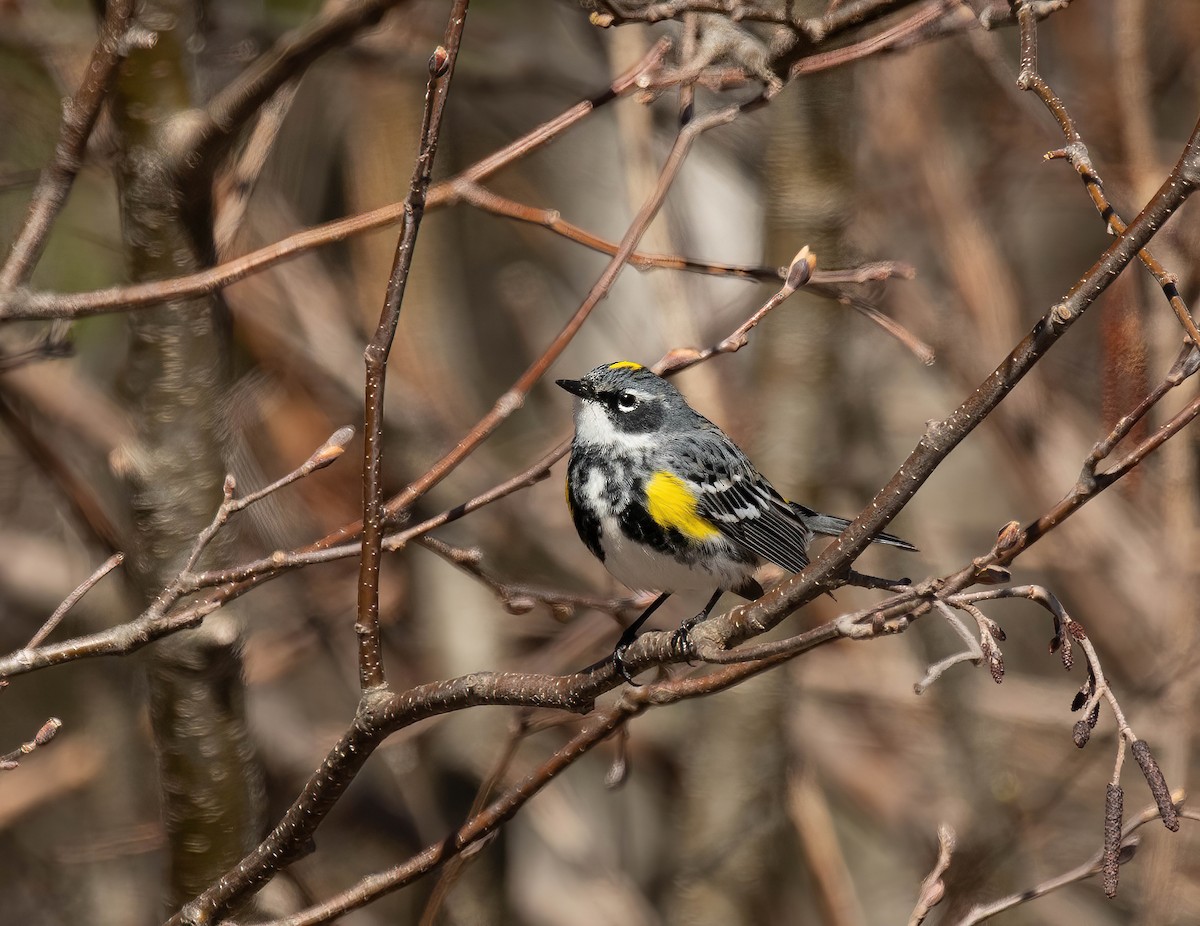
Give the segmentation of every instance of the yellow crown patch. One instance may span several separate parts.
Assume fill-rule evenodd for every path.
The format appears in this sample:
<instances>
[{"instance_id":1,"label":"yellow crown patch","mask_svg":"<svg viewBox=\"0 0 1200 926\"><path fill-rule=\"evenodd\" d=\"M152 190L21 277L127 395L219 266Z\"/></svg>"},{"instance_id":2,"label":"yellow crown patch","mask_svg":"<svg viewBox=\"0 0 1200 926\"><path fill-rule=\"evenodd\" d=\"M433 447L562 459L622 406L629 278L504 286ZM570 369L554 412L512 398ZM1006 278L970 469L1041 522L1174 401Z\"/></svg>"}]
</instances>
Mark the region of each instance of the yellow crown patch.
<instances>
[{"instance_id":1,"label":"yellow crown patch","mask_svg":"<svg viewBox=\"0 0 1200 926\"><path fill-rule=\"evenodd\" d=\"M641 364L630 361L619 361L609 365L607 369L612 370L625 369L638 370L645 368Z\"/></svg>"}]
</instances>

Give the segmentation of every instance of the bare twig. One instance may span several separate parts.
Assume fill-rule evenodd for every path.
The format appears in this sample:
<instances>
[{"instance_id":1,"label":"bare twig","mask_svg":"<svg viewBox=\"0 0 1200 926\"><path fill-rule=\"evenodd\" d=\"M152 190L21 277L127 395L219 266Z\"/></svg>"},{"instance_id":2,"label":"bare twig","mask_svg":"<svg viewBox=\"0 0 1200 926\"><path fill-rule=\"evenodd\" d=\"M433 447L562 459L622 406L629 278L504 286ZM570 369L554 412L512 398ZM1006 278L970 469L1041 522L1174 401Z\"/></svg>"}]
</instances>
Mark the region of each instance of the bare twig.
<instances>
[{"instance_id":1,"label":"bare twig","mask_svg":"<svg viewBox=\"0 0 1200 926\"><path fill-rule=\"evenodd\" d=\"M1155 197L1057 305L1053 306L976 390L946 419L930 422L923 437L897 472L850 527L824 549L815 562L799 574L779 584L759 600L696 626L691 639L702 659L711 659L731 643L765 632L797 608L820 594L897 514L947 455L999 404L1098 297L1200 183L1200 127L1198 123L1173 170ZM1116 479L1200 413L1200 399L1178 415L1098 480ZM981 567L1011 563L1011 555L1026 547L1020 539L1003 553L963 570L948 580L947 593L959 591L975 580ZM641 661L642 649L662 652L659 634L644 634L626 653L626 663L631 671L639 671L650 663ZM1027 541L1041 528L1035 525L1020 534ZM1078 495L1078 505L1095 495L1086 489Z\"/></svg>"},{"instance_id":2,"label":"bare twig","mask_svg":"<svg viewBox=\"0 0 1200 926\"><path fill-rule=\"evenodd\" d=\"M285 35L218 93L197 113L184 131L179 132L172 151L177 169L183 177L191 171L209 169L228 151L246 123L254 117L284 85L300 76L326 52L343 46L364 30L377 24L388 10L401 4L404 0L351 0L345 3L325 4L318 15L301 27Z\"/></svg>"},{"instance_id":3,"label":"bare twig","mask_svg":"<svg viewBox=\"0 0 1200 926\"><path fill-rule=\"evenodd\" d=\"M65 598L26 645L26 649L33 649L40 645L53 631L66 615L83 596L111 571L123 562L124 553L116 553L111 556Z\"/></svg>"},{"instance_id":4,"label":"bare twig","mask_svg":"<svg viewBox=\"0 0 1200 926\"><path fill-rule=\"evenodd\" d=\"M950 865L953 852L956 846L956 835L954 829L944 822L938 826L939 852L933 868L923 881L918 899L908 922L908 926L921 926L931 909L941 901L945 894L945 885L941 878Z\"/></svg>"},{"instance_id":5,"label":"bare twig","mask_svg":"<svg viewBox=\"0 0 1200 926\"><path fill-rule=\"evenodd\" d=\"M38 748L45 745L53 739L62 725L62 720L52 717L47 720L39 729L33 739L23 744L15 750L0 756L0 771L11 770L19 766L20 760L32 753Z\"/></svg>"},{"instance_id":6,"label":"bare twig","mask_svg":"<svg viewBox=\"0 0 1200 926\"><path fill-rule=\"evenodd\" d=\"M1033 0L1020 0L1014 4L1020 29L1021 51L1021 68L1017 83L1020 88L1034 92L1058 123L1067 145L1046 154L1046 159L1065 158L1080 176L1098 212L1114 235L1124 233L1126 225L1104 193L1102 182L1092 163L1087 149L1065 105L1055 94L1037 69L1037 17ZM1138 253L1139 258L1158 283L1185 332L1194 343L1200 346L1200 332L1178 290L1178 277L1164 268L1148 249L1142 248Z\"/></svg>"},{"instance_id":7,"label":"bare twig","mask_svg":"<svg viewBox=\"0 0 1200 926\"><path fill-rule=\"evenodd\" d=\"M188 297L211 293L283 261L290 260L316 248L339 242L356 235L403 222L405 205L401 202L313 227L220 265L175 278L76 294L0 292L0 321L21 318L78 318L111 311L137 310ZM477 184L506 166L545 146L565 131L600 108L634 90L647 73L657 68L670 44L665 38L654 45L645 57L621 75L604 91L575 105L452 178L435 184L429 190L426 209L443 208L456 202L454 185L461 181Z\"/></svg>"},{"instance_id":8,"label":"bare twig","mask_svg":"<svg viewBox=\"0 0 1200 926\"><path fill-rule=\"evenodd\" d=\"M731 122L750 107L744 104L723 108L698 117L680 129L664 164L655 188L626 231L617 250L575 313L546 349L498 400L493 407L457 444L385 506L387 519L392 520L402 517L418 499L448 475L509 416L521 407L529 391L540 379L571 341L593 310L607 294L644 233L657 214L696 139L706 131Z\"/></svg>"},{"instance_id":9,"label":"bare twig","mask_svg":"<svg viewBox=\"0 0 1200 926\"><path fill-rule=\"evenodd\" d=\"M235 484L231 476L227 478L222 501L212 521L197 538L181 570L143 613L133 620L106 630L68 640L58 644L40 645L41 640L0 659L0 678L92 656L132 652L153 641L199 624L205 616L219 608L227 599L211 599L191 604L178 613L167 612L182 597L195 589L194 568L204 550L231 515L304 476L328 465L340 456L353 433L353 428L343 427L336 432L296 470L266 487L241 498L233 497Z\"/></svg>"},{"instance_id":10,"label":"bare twig","mask_svg":"<svg viewBox=\"0 0 1200 926\"><path fill-rule=\"evenodd\" d=\"M930 665L924 677L914 685L914 693L921 695L950 668L962 662L969 661L976 665L980 665L985 655L975 638L969 631L964 623L945 602L939 599L934 599L934 608L947 622L964 643L964 649Z\"/></svg>"},{"instance_id":11,"label":"bare twig","mask_svg":"<svg viewBox=\"0 0 1200 926\"><path fill-rule=\"evenodd\" d=\"M358 636L360 685L364 691L386 687L379 630L379 576L384 528L382 461L383 419L387 363L396 331L439 141L443 115L465 24L467 0L455 0L443 40L431 57L416 161L405 207L405 221L399 239L376 332L364 352L366 371L363 482L363 523L356 630Z\"/></svg>"},{"instance_id":12,"label":"bare twig","mask_svg":"<svg viewBox=\"0 0 1200 926\"><path fill-rule=\"evenodd\" d=\"M422 536L416 540L419 544L480 581L494 592L509 613L522 614L531 610L539 603L546 605L556 617L567 618L575 608L586 608L619 617L645 607L649 602L644 595L608 598L505 582L495 577L481 565L482 553L477 549L457 547L431 536Z\"/></svg>"},{"instance_id":13,"label":"bare twig","mask_svg":"<svg viewBox=\"0 0 1200 926\"><path fill-rule=\"evenodd\" d=\"M828 38L851 27L869 22L894 10L910 4L914 0L850 0L818 17L811 17L800 22L799 27L811 42L817 45Z\"/></svg>"},{"instance_id":14,"label":"bare twig","mask_svg":"<svg viewBox=\"0 0 1200 926\"><path fill-rule=\"evenodd\" d=\"M72 97L64 102L63 116L53 159L40 175L32 195L29 210L0 273L0 292L8 292L28 280L42 252L54 221L84 160L87 143L115 79L118 65L135 39L130 33L134 0L111 0L106 7L98 39L86 67L81 85Z\"/></svg>"},{"instance_id":15,"label":"bare twig","mask_svg":"<svg viewBox=\"0 0 1200 926\"><path fill-rule=\"evenodd\" d=\"M932 349L900 324L874 307L843 292L837 284L873 282L897 277L910 279L914 272L908 264L885 261L841 270L813 270L807 285L812 290L854 308L908 348L925 364L933 360ZM544 227L568 239L602 253L615 255L618 245L565 221L557 210L539 209L518 203L464 180L456 181L455 192L465 202L484 211ZM759 266L735 265L703 261L670 254L651 254L635 251L630 256L628 263L638 268L670 269L713 276L723 276L764 282L786 280L787 268Z\"/></svg>"},{"instance_id":16,"label":"bare twig","mask_svg":"<svg viewBox=\"0 0 1200 926\"><path fill-rule=\"evenodd\" d=\"M930 0L918 10L895 25L869 38L832 51L822 52L805 57L793 64L789 74L791 79L832 69L908 43L920 37L922 33L948 15L957 17L965 27L975 19L960 8L956 0Z\"/></svg>"},{"instance_id":17,"label":"bare twig","mask_svg":"<svg viewBox=\"0 0 1200 926\"><path fill-rule=\"evenodd\" d=\"M1085 880L1102 872L1104 853L1102 848L1084 863L1062 874L1033 886L988 903L974 906L961 919L954 921L953 926L974 926L1018 905L1034 900L1070 884ZM1150 805L1128 821L1121 830L1121 849L1119 860L1122 864L1130 858L1140 843L1135 831L1159 817L1158 808ZM1182 810L1179 816L1194 820L1200 819L1194 811ZM1172 796L1177 806L1185 800L1185 794L1181 791Z\"/></svg>"}]
</instances>

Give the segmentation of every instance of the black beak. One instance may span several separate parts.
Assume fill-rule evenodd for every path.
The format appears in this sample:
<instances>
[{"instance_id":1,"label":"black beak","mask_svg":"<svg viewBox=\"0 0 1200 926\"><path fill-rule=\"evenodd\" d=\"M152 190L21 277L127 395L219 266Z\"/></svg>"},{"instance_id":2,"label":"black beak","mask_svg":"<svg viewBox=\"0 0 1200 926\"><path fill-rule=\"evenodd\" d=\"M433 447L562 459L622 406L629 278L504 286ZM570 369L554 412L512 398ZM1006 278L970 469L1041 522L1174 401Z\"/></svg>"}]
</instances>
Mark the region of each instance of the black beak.
<instances>
[{"instance_id":1,"label":"black beak","mask_svg":"<svg viewBox=\"0 0 1200 926\"><path fill-rule=\"evenodd\" d=\"M580 380L558 379L555 383L565 390L574 395L581 398L586 398L590 396L590 391L584 383Z\"/></svg>"}]
</instances>

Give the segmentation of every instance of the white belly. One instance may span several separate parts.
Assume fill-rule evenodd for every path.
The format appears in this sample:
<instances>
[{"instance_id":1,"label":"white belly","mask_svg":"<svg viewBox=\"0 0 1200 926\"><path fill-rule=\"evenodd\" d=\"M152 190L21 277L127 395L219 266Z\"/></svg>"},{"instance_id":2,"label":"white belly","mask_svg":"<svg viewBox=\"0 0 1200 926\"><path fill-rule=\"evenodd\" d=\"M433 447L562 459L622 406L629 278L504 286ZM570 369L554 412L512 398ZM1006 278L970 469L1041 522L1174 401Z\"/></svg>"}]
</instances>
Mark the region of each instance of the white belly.
<instances>
[{"instance_id":1,"label":"white belly","mask_svg":"<svg viewBox=\"0 0 1200 926\"><path fill-rule=\"evenodd\" d=\"M709 546L712 554L706 558L705 565L695 564L689 565L644 545L626 539L613 518L606 517L601 519L601 542L605 555L604 564L612 575L633 590L642 591L673 592L692 589L702 589L710 592L719 587L726 589L739 586L755 573L753 567L736 561L724 553L725 542L719 541Z\"/></svg>"}]
</instances>

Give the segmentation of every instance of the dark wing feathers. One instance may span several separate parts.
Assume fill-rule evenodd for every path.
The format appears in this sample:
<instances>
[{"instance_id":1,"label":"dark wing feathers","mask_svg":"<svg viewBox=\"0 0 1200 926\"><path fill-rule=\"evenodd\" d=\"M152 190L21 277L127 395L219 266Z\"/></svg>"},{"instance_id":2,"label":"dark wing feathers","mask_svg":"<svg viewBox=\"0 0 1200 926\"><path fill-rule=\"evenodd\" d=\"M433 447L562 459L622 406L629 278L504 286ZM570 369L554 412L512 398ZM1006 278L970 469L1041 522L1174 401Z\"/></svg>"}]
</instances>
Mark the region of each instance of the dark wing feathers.
<instances>
[{"instance_id":1,"label":"dark wing feathers","mask_svg":"<svg viewBox=\"0 0 1200 926\"><path fill-rule=\"evenodd\" d=\"M698 441L685 438L673 443L672 450L681 458L678 473L700 488L696 512L715 525L722 534L763 558L793 572L798 572L808 564L807 546L812 534L802 519L720 432L709 432L706 440ZM705 475L699 480L694 479L700 472ZM711 440L711 436L719 436L721 440Z\"/></svg>"}]
</instances>

